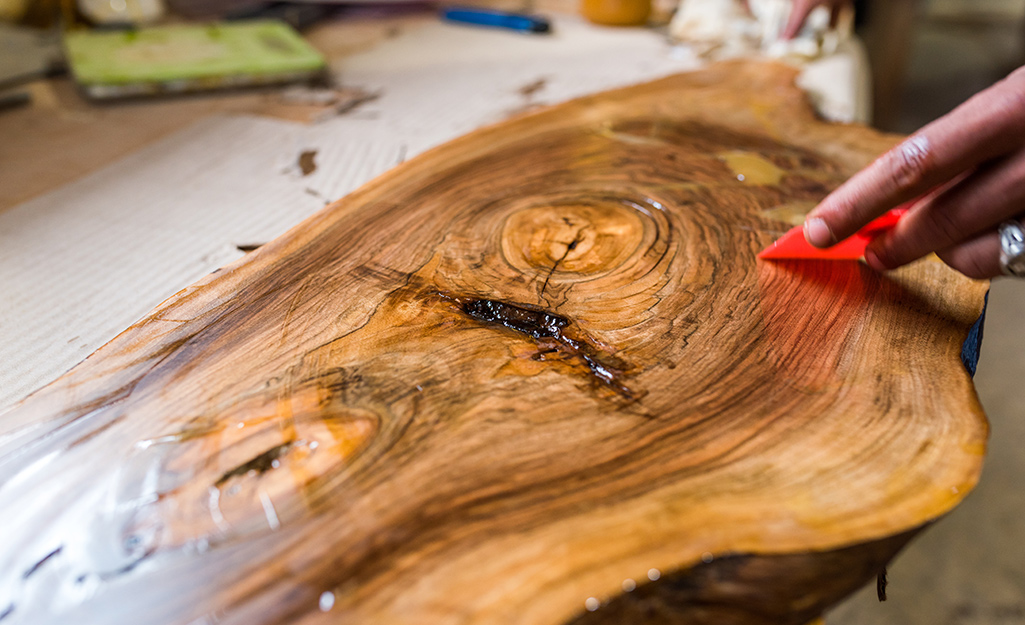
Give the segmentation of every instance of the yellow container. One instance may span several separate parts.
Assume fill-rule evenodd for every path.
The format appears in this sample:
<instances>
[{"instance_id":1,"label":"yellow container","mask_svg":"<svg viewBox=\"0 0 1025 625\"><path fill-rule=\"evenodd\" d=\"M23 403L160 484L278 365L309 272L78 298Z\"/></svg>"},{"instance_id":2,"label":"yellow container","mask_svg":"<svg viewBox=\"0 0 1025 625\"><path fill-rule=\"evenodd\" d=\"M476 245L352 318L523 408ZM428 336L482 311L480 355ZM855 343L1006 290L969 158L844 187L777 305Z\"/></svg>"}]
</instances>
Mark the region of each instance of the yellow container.
<instances>
[{"instance_id":1,"label":"yellow container","mask_svg":"<svg viewBox=\"0 0 1025 625\"><path fill-rule=\"evenodd\" d=\"M651 0L582 0L581 12L589 20L597 24L619 26L636 26L646 24L651 11Z\"/></svg>"}]
</instances>

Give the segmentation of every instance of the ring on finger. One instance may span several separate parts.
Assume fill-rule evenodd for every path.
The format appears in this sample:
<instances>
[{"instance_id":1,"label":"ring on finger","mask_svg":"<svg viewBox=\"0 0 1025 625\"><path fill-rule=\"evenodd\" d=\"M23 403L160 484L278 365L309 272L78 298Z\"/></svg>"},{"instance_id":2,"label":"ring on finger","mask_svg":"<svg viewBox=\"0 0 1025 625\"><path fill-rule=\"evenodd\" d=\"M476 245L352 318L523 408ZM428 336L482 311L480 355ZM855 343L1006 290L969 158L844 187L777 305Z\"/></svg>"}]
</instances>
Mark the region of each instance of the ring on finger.
<instances>
[{"instance_id":1,"label":"ring on finger","mask_svg":"<svg viewBox=\"0 0 1025 625\"><path fill-rule=\"evenodd\" d=\"M1021 278L1025 278L1025 229L1020 221L1006 221L999 226L1000 241L1000 269L1004 275Z\"/></svg>"}]
</instances>

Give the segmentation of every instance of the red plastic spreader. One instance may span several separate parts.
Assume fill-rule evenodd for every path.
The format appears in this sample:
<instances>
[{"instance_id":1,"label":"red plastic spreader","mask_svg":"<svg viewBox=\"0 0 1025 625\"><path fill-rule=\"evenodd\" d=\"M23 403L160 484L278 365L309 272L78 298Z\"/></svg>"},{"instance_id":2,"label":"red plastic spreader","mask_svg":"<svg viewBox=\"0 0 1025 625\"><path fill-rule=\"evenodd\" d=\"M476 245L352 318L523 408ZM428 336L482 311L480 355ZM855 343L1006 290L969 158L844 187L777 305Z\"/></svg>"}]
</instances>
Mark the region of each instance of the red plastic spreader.
<instances>
[{"instance_id":1,"label":"red plastic spreader","mask_svg":"<svg viewBox=\"0 0 1025 625\"><path fill-rule=\"evenodd\" d=\"M758 254L758 258L774 260L791 259L846 260L856 260L862 257L868 244L881 234L893 228L909 208L905 205L891 210L868 224L852 236L828 248L816 248L806 241L802 227L797 225L764 250Z\"/></svg>"}]
</instances>

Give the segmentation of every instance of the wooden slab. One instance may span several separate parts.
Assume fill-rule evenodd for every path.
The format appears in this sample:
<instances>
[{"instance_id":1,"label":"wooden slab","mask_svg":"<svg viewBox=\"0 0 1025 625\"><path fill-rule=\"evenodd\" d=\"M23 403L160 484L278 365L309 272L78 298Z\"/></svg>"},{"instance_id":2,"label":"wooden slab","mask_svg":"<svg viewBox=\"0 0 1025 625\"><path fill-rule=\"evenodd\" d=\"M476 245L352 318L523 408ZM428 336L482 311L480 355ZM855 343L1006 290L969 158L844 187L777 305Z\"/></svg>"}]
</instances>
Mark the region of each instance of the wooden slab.
<instances>
[{"instance_id":1,"label":"wooden slab","mask_svg":"<svg viewBox=\"0 0 1025 625\"><path fill-rule=\"evenodd\" d=\"M898 139L861 128L819 123L784 66L735 63L579 100L473 133L402 165L243 259L181 292L53 384L0 418L0 505L4 510L0 551L0 623L563 623L567 622L804 623L869 579L921 527L957 505L978 480L988 428L959 354L988 289L928 260L884 276L854 262L760 262L754 256L832 188Z\"/></svg>"}]
</instances>

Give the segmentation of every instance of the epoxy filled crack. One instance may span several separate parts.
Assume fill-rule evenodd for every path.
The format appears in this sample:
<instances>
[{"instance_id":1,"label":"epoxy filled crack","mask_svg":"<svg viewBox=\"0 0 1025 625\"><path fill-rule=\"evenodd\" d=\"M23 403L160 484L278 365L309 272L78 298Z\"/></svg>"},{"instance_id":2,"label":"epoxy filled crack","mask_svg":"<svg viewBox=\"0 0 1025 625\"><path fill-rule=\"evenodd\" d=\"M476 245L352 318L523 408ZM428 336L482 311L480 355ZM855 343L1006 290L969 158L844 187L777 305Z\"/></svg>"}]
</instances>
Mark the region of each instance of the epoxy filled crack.
<instances>
[{"instance_id":1,"label":"epoxy filled crack","mask_svg":"<svg viewBox=\"0 0 1025 625\"><path fill-rule=\"evenodd\" d=\"M643 394L634 391L623 383L626 373L631 367L623 360L596 347L594 341L579 331L571 332L572 322L566 317L531 307L488 299L456 299L462 311L471 318L491 324L497 324L535 338L540 349L534 358L538 360L567 360L584 366L591 379L627 399L637 399Z\"/></svg>"}]
</instances>

